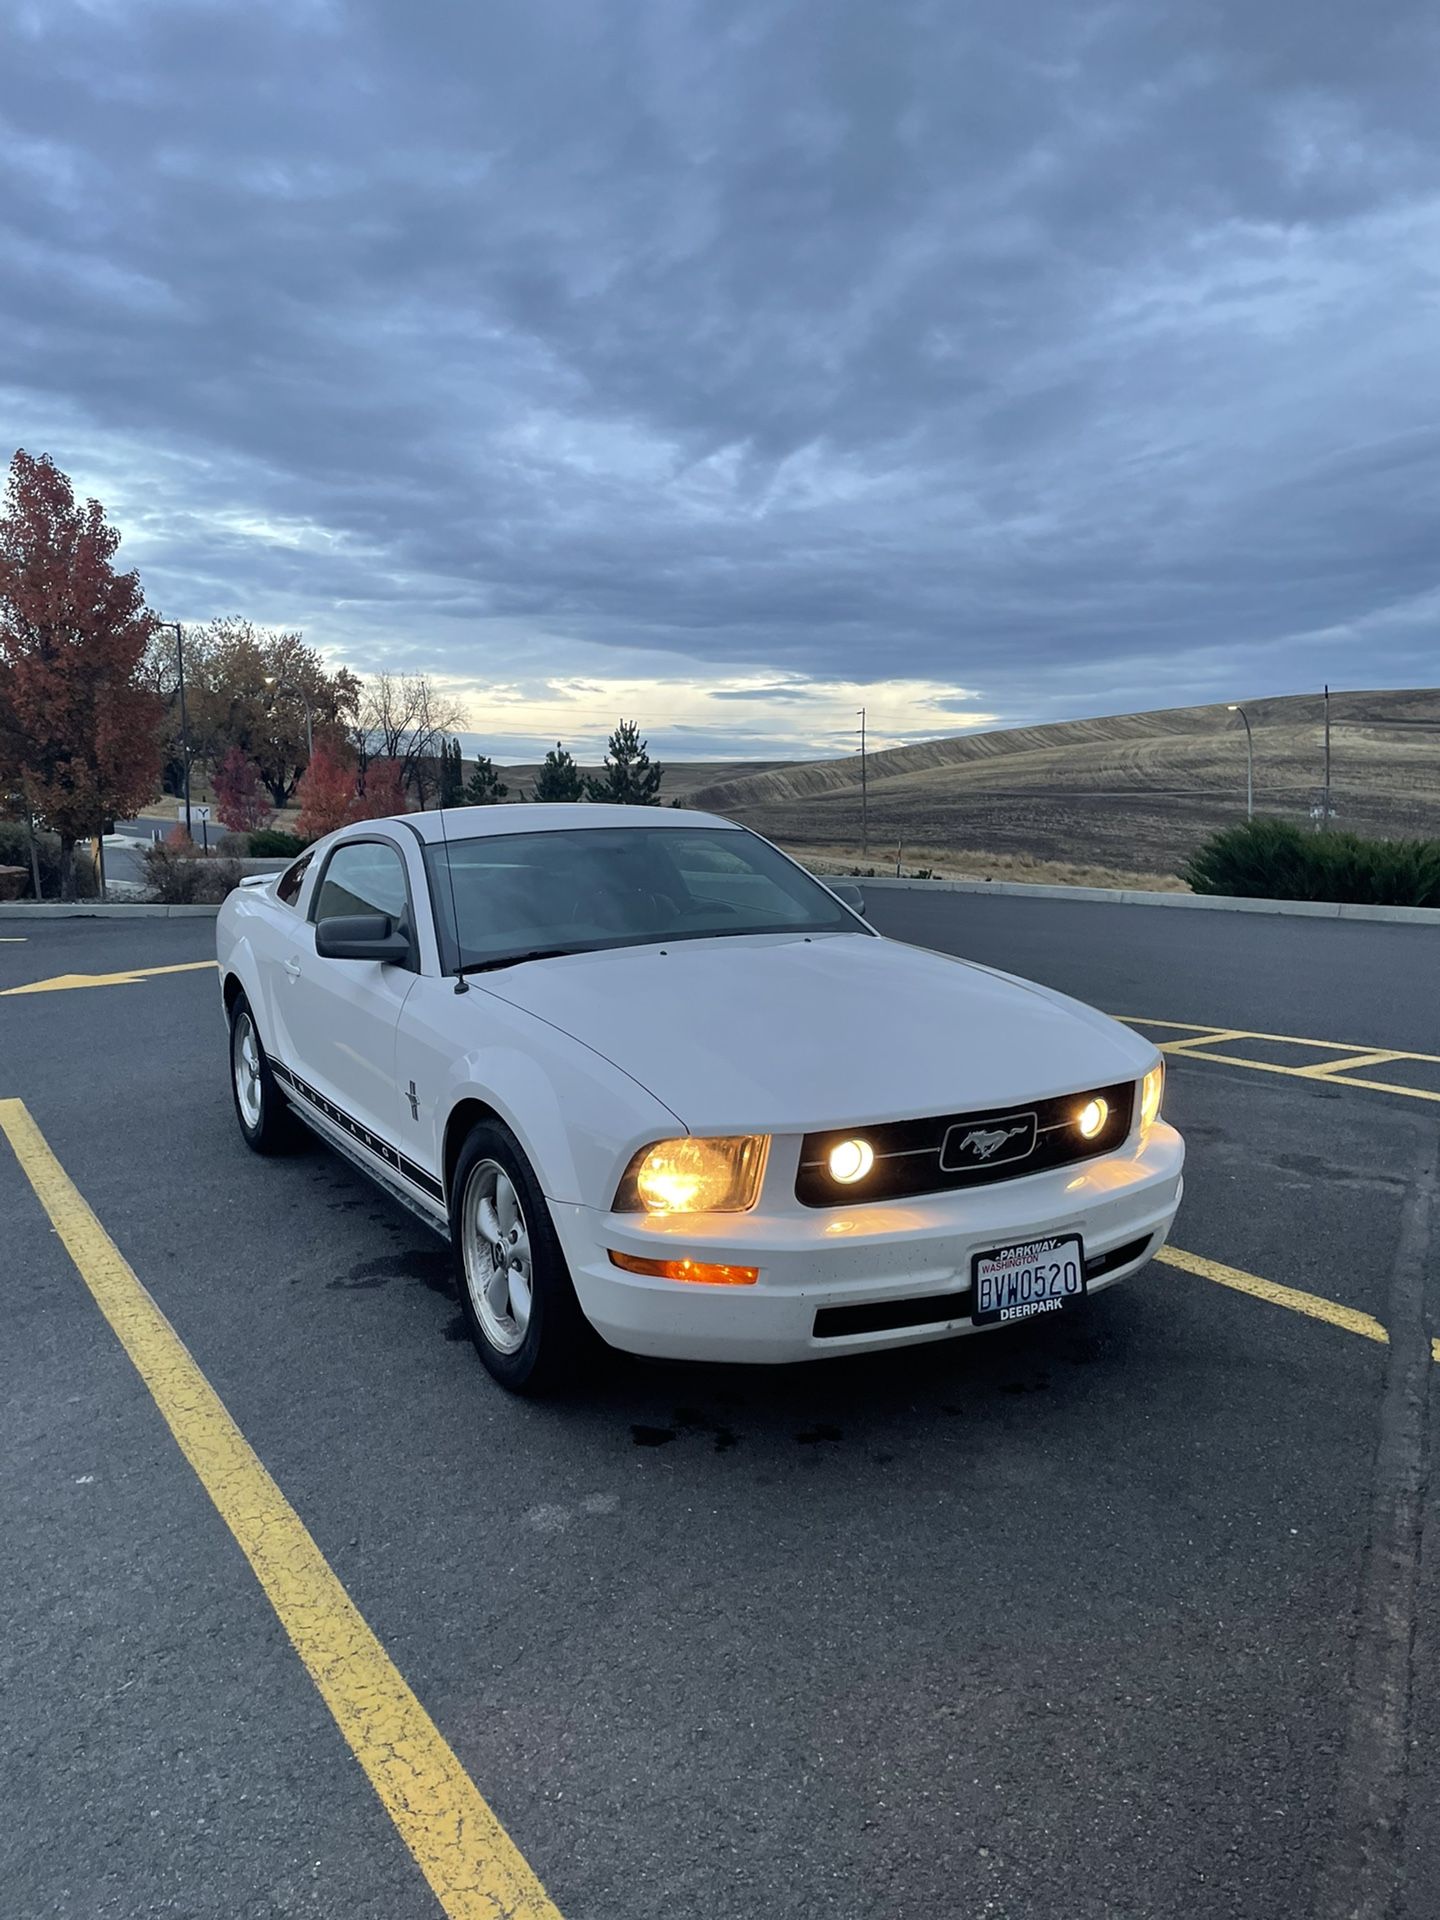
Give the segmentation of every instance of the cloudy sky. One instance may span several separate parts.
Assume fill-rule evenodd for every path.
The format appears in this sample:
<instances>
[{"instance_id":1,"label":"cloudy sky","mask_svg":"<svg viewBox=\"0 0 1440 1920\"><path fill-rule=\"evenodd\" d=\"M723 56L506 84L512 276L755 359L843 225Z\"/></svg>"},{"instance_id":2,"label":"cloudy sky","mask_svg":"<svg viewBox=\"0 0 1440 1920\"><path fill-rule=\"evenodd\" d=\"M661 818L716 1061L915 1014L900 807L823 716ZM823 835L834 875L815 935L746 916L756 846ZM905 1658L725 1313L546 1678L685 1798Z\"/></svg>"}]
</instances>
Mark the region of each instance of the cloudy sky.
<instances>
[{"instance_id":1,"label":"cloudy sky","mask_svg":"<svg viewBox=\"0 0 1440 1920\"><path fill-rule=\"evenodd\" d=\"M496 754L517 759L558 734L584 749L624 711L672 755L838 752L863 700L880 739L1316 686L1430 683L1440 677L1440 13L1431 0L919 0L0 0L0 438L53 456L112 511L154 606L188 622L231 611L291 627L360 669L423 667L455 683Z\"/></svg>"}]
</instances>

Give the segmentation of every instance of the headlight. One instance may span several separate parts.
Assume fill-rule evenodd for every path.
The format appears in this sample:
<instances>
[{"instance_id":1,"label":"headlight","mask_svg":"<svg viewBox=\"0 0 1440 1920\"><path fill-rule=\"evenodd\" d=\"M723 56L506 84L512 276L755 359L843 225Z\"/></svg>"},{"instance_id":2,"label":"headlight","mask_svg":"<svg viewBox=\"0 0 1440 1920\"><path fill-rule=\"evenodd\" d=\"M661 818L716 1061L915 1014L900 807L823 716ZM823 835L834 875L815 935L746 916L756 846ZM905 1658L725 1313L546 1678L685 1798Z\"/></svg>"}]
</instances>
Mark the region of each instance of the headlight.
<instances>
[{"instance_id":1,"label":"headlight","mask_svg":"<svg viewBox=\"0 0 1440 1920\"><path fill-rule=\"evenodd\" d=\"M616 1211L644 1211L661 1214L747 1211L756 1202L769 1143L769 1136L736 1136L710 1139L690 1137L659 1142L638 1152L627 1171L615 1200Z\"/></svg>"},{"instance_id":2,"label":"headlight","mask_svg":"<svg viewBox=\"0 0 1440 1920\"><path fill-rule=\"evenodd\" d=\"M1141 1087L1140 1112L1140 1129L1143 1134L1159 1119L1163 1096L1165 1072L1164 1062L1160 1060L1144 1077Z\"/></svg>"}]
</instances>

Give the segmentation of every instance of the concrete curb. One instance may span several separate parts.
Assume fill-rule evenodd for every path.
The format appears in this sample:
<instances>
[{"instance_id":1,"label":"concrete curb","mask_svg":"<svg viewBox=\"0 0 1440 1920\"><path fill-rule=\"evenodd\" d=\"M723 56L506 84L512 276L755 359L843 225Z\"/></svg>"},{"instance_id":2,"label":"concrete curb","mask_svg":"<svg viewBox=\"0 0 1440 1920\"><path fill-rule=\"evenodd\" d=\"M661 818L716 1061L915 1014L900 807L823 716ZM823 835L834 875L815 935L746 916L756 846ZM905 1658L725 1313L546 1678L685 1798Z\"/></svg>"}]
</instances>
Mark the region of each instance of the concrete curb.
<instances>
[{"instance_id":1,"label":"concrete curb","mask_svg":"<svg viewBox=\"0 0 1440 1920\"><path fill-rule=\"evenodd\" d=\"M0 903L0 922L15 919L35 919L42 920L88 918L94 919L176 917L215 917L219 910L218 905L185 904L177 905L131 902L99 902L94 900L71 903L39 902L16 902Z\"/></svg>"},{"instance_id":2,"label":"concrete curb","mask_svg":"<svg viewBox=\"0 0 1440 1920\"><path fill-rule=\"evenodd\" d=\"M864 894L873 889L959 893L1200 910L1209 910L1421 925L1440 930L1440 909L1392 906L1197 895L1192 893L1108 889L1016 883L839 875L832 871L821 878L850 877Z\"/></svg>"}]
</instances>

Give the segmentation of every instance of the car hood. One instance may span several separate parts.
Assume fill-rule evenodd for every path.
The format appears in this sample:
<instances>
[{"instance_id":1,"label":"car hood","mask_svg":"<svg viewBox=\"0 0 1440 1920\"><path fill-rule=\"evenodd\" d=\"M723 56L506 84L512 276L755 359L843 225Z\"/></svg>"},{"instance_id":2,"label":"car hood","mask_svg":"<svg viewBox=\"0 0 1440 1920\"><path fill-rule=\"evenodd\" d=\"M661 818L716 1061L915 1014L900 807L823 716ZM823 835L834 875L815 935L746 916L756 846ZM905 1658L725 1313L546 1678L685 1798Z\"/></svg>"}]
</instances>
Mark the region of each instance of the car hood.
<instances>
[{"instance_id":1,"label":"car hood","mask_svg":"<svg viewBox=\"0 0 1440 1920\"><path fill-rule=\"evenodd\" d=\"M1095 1087L1142 1074L1155 1058L1153 1046L1106 1016L1050 990L955 958L880 938L843 934L709 939L569 956L517 966L472 983L569 1034L643 1084L694 1132L800 1132L925 1114L983 1109Z\"/></svg>"}]
</instances>

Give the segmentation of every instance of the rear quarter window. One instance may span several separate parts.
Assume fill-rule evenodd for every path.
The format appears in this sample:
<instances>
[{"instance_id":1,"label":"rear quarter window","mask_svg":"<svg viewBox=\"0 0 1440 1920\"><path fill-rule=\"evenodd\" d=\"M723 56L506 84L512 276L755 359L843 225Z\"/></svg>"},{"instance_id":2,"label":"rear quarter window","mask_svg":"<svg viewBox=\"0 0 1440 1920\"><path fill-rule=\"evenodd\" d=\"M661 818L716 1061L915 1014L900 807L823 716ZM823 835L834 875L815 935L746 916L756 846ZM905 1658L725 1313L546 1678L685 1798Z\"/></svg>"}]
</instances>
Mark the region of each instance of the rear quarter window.
<instances>
[{"instance_id":1,"label":"rear quarter window","mask_svg":"<svg viewBox=\"0 0 1440 1920\"><path fill-rule=\"evenodd\" d=\"M302 855L280 876L275 889L276 898L292 908L296 907L299 895L307 869L313 857L313 850L308 850Z\"/></svg>"}]
</instances>

